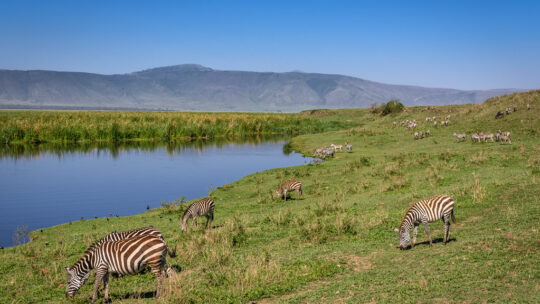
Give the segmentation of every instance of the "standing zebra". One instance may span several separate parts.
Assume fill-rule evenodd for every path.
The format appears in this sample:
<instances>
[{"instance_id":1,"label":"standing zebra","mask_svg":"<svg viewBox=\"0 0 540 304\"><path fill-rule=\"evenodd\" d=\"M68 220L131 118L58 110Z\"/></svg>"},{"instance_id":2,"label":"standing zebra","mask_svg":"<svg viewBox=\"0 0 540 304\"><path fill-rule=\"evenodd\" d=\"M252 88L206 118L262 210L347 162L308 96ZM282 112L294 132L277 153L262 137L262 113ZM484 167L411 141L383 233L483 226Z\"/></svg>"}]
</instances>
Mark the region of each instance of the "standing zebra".
<instances>
[{"instance_id":1,"label":"standing zebra","mask_svg":"<svg viewBox=\"0 0 540 304\"><path fill-rule=\"evenodd\" d=\"M152 235L160 238L165 241L160 231L152 226L144 227L133 229L128 231L118 232L115 231L110 233L97 242L96 245L100 245L105 242L118 241L144 235ZM176 256L176 246L171 252L168 248L168 252L169 256L174 257Z\"/></svg>"},{"instance_id":2,"label":"standing zebra","mask_svg":"<svg viewBox=\"0 0 540 304\"><path fill-rule=\"evenodd\" d=\"M164 267L166 263L167 245L163 239L154 235L143 235L118 241L106 242L99 244L95 244L88 248L81 258L73 264L70 268L66 267L65 269L69 276L66 288L66 297L72 298L88 279L92 269L96 269L96 278L93 295L91 303L96 302L98 291L101 281L103 281L105 290L105 301L107 301L109 296L109 273L117 273L122 275L131 274L135 274L144 269L146 265L150 266L152 272L156 277L158 281L158 285L156 297L160 297L162 282L164 275Z\"/></svg>"},{"instance_id":3,"label":"standing zebra","mask_svg":"<svg viewBox=\"0 0 540 304\"><path fill-rule=\"evenodd\" d=\"M451 217L454 224L456 223L453 211L454 201L450 196L444 195L440 195L428 199L422 200L414 204L407 212L397 232L399 231L400 249L406 249L410 240L410 230L414 225L413 239L411 248L414 248L419 224L423 224L427 235L429 239L430 247L432 246L432 241L427 223L442 219L444 223L445 227L443 243L446 244L449 238L450 218Z\"/></svg>"},{"instance_id":4,"label":"standing zebra","mask_svg":"<svg viewBox=\"0 0 540 304\"><path fill-rule=\"evenodd\" d=\"M345 143L346 147L348 151L348 152L352 152L352 145L346 142Z\"/></svg>"},{"instance_id":5,"label":"standing zebra","mask_svg":"<svg viewBox=\"0 0 540 304\"><path fill-rule=\"evenodd\" d=\"M300 181L296 180L292 180L290 181L286 181L282 183L276 191L276 195L281 199L282 197L286 202L287 194L287 193L296 190L298 195L298 199L301 199L302 191L302 184Z\"/></svg>"},{"instance_id":6,"label":"standing zebra","mask_svg":"<svg viewBox=\"0 0 540 304\"><path fill-rule=\"evenodd\" d=\"M182 232L186 232L188 227L188 221L191 217L195 226L197 226L197 217L202 216L206 216L207 221L206 222L205 228L208 228L214 218L214 210L215 204L212 199L207 197L193 203L187 208L183 215L182 220Z\"/></svg>"}]
</instances>

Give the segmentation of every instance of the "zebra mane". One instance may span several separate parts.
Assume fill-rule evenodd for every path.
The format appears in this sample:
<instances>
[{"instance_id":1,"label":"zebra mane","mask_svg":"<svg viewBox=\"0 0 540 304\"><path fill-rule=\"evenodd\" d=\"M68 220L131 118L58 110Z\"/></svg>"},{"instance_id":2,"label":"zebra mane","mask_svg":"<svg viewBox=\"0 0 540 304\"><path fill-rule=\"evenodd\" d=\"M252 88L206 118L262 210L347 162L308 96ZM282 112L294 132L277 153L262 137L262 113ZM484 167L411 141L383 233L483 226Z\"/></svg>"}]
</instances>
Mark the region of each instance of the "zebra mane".
<instances>
[{"instance_id":1,"label":"zebra mane","mask_svg":"<svg viewBox=\"0 0 540 304\"><path fill-rule=\"evenodd\" d=\"M83 253L82 257L77 260L70 268L71 269L73 269L76 265L80 264L83 260L88 259L94 252L96 248L100 245L99 240L95 242L91 245L91 246L87 248L85 252Z\"/></svg>"},{"instance_id":2,"label":"zebra mane","mask_svg":"<svg viewBox=\"0 0 540 304\"><path fill-rule=\"evenodd\" d=\"M399 227L399 232L401 232L401 229L405 221L407 214L409 214L409 213L414 206L415 208L416 203L414 204L409 208L405 214L401 223Z\"/></svg>"}]
</instances>

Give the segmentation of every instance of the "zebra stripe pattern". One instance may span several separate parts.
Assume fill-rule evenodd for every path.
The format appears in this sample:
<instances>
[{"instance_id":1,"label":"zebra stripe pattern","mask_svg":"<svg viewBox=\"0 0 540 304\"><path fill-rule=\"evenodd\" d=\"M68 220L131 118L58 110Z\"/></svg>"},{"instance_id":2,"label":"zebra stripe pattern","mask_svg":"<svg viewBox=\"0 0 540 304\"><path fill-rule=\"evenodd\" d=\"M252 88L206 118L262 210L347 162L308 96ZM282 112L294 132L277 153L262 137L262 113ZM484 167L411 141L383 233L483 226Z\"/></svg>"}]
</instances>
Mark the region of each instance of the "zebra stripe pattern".
<instances>
[{"instance_id":1,"label":"zebra stripe pattern","mask_svg":"<svg viewBox=\"0 0 540 304\"><path fill-rule=\"evenodd\" d=\"M280 187L276 190L276 194L280 199L284 199L286 201L287 197L287 193L296 190L298 195L298 199L301 199L302 191L302 184L300 181L296 180L292 180L290 181L286 181L280 185Z\"/></svg>"},{"instance_id":2,"label":"zebra stripe pattern","mask_svg":"<svg viewBox=\"0 0 540 304\"><path fill-rule=\"evenodd\" d=\"M444 223L445 227L443 243L445 244L448 241L450 224L449 220L451 216L453 223L456 223L453 211L454 201L450 196L444 195L440 195L428 199L422 200L414 204L406 213L398 231L399 233L400 249L406 249L410 240L410 230L414 225L413 239L411 248L414 248L416 241L417 232L419 224L423 224L430 243L430 248L432 245L432 241L427 223L442 219Z\"/></svg>"},{"instance_id":3,"label":"zebra stripe pattern","mask_svg":"<svg viewBox=\"0 0 540 304\"><path fill-rule=\"evenodd\" d=\"M119 232L113 231L115 232L110 233L97 242L96 245L100 245L105 242L118 241L135 237L143 235L153 235L160 238L165 241L163 237L161 232L157 229L151 226L147 227L143 227L134 229L127 231ZM169 256L174 257L176 256L176 246L172 251L168 250Z\"/></svg>"},{"instance_id":4,"label":"zebra stripe pattern","mask_svg":"<svg viewBox=\"0 0 540 304\"><path fill-rule=\"evenodd\" d=\"M109 296L109 273L117 273L122 275L138 273L148 265L158 281L158 285L156 297L159 297L164 276L164 268L166 263L167 245L163 239L154 235L142 235L135 237L119 241L105 242L99 245L95 244L90 247L76 263L70 268L64 268L69 275L66 290L66 297L72 298L80 288L88 279L92 269L96 269L96 278L93 295L91 303L95 302L97 298L98 288L103 280L105 292L105 301L107 301Z\"/></svg>"},{"instance_id":5,"label":"zebra stripe pattern","mask_svg":"<svg viewBox=\"0 0 540 304\"><path fill-rule=\"evenodd\" d=\"M191 204L184 213L182 220L182 232L186 232L188 228L188 221L191 217L195 226L197 226L197 217L202 216L206 216L207 220L206 223L205 228L208 228L214 218L214 211L215 205L214 201L210 198L205 198Z\"/></svg>"}]
</instances>

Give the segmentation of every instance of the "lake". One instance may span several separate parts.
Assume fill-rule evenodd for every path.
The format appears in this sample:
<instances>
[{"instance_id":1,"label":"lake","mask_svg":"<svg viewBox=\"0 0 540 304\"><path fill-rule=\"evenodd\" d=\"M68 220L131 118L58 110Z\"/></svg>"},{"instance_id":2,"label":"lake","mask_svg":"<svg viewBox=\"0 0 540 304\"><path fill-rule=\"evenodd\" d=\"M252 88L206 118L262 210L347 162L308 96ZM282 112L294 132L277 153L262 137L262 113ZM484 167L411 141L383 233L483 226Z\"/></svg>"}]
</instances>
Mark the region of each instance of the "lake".
<instances>
[{"instance_id":1,"label":"lake","mask_svg":"<svg viewBox=\"0 0 540 304\"><path fill-rule=\"evenodd\" d=\"M312 160L295 153L290 153L283 149L287 139L281 138L253 138L230 141L225 140L185 142L175 144L156 142L143 142L119 145L112 144L90 145L3 145L0 149L0 245L6 247L20 242L25 238L15 239L16 232L31 231L72 221L112 215L126 216L144 212L148 208L160 207L162 202L168 202L184 197L189 200L208 195L210 190L256 172L273 168L301 165Z\"/></svg>"}]
</instances>

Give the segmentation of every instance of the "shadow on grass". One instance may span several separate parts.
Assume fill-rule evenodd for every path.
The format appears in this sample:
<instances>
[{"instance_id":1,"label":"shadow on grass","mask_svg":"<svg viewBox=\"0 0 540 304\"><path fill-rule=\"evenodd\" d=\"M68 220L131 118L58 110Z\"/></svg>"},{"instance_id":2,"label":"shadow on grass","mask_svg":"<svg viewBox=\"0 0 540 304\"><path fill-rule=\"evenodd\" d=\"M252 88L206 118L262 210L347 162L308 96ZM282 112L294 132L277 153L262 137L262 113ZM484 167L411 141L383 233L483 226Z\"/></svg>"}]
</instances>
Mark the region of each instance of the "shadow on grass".
<instances>
[{"instance_id":1,"label":"shadow on grass","mask_svg":"<svg viewBox=\"0 0 540 304\"><path fill-rule=\"evenodd\" d=\"M154 298L156 292L154 291L148 291L146 292L133 292L127 293L123 295L118 295L114 298L117 299L123 300L130 299L147 299Z\"/></svg>"},{"instance_id":2,"label":"shadow on grass","mask_svg":"<svg viewBox=\"0 0 540 304\"><path fill-rule=\"evenodd\" d=\"M434 244L438 243L442 243L443 242L443 238L439 238L435 239L432 239L432 243ZM415 244L415 247L421 245L425 245L429 246L429 240L428 240L418 243ZM446 242L448 243L456 241L456 238L451 238Z\"/></svg>"}]
</instances>

